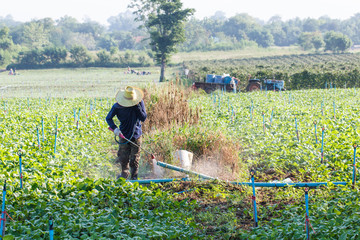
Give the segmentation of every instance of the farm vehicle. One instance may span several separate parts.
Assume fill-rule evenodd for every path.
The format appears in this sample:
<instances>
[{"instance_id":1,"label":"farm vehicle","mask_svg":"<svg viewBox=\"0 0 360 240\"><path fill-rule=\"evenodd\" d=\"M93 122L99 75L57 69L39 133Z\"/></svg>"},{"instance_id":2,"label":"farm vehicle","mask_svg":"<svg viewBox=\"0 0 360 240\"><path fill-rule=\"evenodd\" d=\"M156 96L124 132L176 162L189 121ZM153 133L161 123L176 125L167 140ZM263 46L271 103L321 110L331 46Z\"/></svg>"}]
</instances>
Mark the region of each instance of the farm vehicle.
<instances>
[{"instance_id":1,"label":"farm vehicle","mask_svg":"<svg viewBox=\"0 0 360 240\"><path fill-rule=\"evenodd\" d=\"M240 90L238 86L240 81L237 79L228 75L217 75L207 74L205 82L194 82L192 86L193 89L203 89L206 93L210 93L216 90L224 90L230 92L235 92L234 89ZM285 91L284 85L284 80L266 79L262 79L264 80L254 78L254 79L249 78L248 83L246 87L246 91L272 90L277 91Z\"/></svg>"}]
</instances>

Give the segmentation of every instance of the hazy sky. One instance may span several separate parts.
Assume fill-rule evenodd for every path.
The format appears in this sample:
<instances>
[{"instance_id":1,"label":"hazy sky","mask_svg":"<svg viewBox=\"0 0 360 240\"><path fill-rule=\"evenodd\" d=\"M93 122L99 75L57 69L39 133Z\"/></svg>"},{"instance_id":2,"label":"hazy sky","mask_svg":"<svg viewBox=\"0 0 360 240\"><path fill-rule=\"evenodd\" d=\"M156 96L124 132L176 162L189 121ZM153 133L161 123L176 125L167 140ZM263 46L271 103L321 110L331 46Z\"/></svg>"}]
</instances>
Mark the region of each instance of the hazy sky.
<instances>
[{"instance_id":1,"label":"hazy sky","mask_svg":"<svg viewBox=\"0 0 360 240\"><path fill-rule=\"evenodd\" d=\"M309 17L318 18L325 15L335 19L346 19L360 12L360 0L246 0L182 0L184 7L193 8L196 10L195 17L200 18L211 16L217 11L221 11L225 12L227 17L231 17L237 13L247 13L251 16L267 21L271 16L278 15L284 20L292 19L296 17L305 18ZM114 16L126 10L130 0L40 0L13 0L6 4L2 4L0 11L0 16L4 17L11 14L16 21L28 21L32 19L39 19L49 17L56 19L66 15L74 17L81 21L87 18L94 20L103 24L107 24L107 20L110 16Z\"/></svg>"}]
</instances>

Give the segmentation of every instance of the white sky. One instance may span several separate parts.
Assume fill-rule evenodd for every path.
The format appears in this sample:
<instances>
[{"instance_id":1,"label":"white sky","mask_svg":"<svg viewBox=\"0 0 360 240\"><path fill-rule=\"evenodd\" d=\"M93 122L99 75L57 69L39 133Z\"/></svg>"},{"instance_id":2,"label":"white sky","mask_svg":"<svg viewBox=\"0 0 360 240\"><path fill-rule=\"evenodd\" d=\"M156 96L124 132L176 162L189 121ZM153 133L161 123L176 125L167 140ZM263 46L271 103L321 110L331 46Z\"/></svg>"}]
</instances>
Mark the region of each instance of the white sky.
<instances>
[{"instance_id":1,"label":"white sky","mask_svg":"<svg viewBox=\"0 0 360 240\"><path fill-rule=\"evenodd\" d=\"M334 19L346 19L352 16L356 13L360 13L360 0L245 0L182 0L185 8L193 8L196 10L195 17L200 18L211 16L217 11L221 11L225 12L227 17L231 17L237 13L247 13L251 16L267 21L271 16L278 15L284 20L300 17L301 19L309 17L316 18L326 15ZM10 14L16 20L21 22L50 17L54 20L66 15L77 18L81 23L84 19L89 18L102 24L107 24L107 19L111 16L115 16L122 12L126 11L130 0L54 0L12 0L6 4L2 4L0 10L0 16L4 17Z\"/></svg>"}]
</instances>

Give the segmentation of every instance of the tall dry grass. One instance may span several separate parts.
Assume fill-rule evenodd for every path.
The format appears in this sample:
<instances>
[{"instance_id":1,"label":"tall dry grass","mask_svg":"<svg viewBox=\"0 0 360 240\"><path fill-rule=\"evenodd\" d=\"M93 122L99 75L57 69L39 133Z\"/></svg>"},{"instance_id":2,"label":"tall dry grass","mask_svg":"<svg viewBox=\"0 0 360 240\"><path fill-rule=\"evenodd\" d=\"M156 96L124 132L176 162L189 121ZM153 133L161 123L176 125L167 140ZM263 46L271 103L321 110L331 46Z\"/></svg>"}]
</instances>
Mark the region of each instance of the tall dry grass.
<instances>
[{"instance_id":1,"label":"tall dry grass","mask_svg":"<svg viewBox=\"0 0 360 240\"><path fill-rule=\"evenodd\" d=\"M196 93L188 89L186 89L174 83L170 83L160 88L155 88L144 89L144 100L147 110L148 117L143 126L144 135L144 146L152 151L156 156L156 160L178 165L175 161L174 154L176 150L183 149L194 153L193 164L193 170L226 180L232 180L237 178L239 169L245 168L239 164L239 154L241 147L222 133L217 131L203 128L199 123L201 116L201 110L200 106L194 109L190 108L188 102L191 97L196 97Z\"/></svg>"}]
</instances>

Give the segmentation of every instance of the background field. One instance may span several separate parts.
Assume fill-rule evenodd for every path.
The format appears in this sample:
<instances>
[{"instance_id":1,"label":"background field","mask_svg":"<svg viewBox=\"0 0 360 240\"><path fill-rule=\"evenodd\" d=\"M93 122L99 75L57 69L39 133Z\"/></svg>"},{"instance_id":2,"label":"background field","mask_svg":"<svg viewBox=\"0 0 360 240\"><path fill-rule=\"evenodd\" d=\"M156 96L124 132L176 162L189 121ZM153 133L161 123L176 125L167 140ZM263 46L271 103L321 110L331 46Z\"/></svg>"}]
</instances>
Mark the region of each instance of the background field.
<instances>
[{"instance_id":1,"label":"background field","mask_svg":"<svg viewBox=\"0 0 360 240\"><path fill-rule=\"evenodd\" d=\"M6 72L0 73L0 91L2 97L62 97L114 97L118 89L127 85L135 85L140 87L144 87L148 84L158 84L159 75L158 68L154 68L140 69L144 71L150 71L152 75L145 75L125 74L128 69L108 68L80 68L76 69L56 69L34 70L19 70L17 76L11 76ZM172 74L170 69L168 75Z\"/></svg>"}]
</instances>

